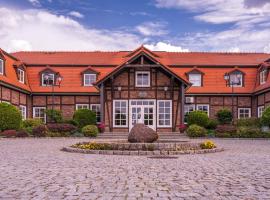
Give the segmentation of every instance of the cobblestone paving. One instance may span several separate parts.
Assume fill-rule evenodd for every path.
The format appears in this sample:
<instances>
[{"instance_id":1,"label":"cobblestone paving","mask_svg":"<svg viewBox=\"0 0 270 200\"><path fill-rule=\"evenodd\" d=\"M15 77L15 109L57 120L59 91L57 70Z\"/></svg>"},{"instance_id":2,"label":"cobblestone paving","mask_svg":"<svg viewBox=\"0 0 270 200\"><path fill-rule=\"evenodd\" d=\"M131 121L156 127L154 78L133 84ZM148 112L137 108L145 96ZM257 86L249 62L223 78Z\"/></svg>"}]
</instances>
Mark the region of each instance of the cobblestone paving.
<instances>
[{"instance_id":1,"label":"cobblestone paving","mask_svg":"<svg viewBox=\"0 0 270 200\"><path fill-rule=\"evenodd\" d=\"M223 152L210 154L181 155L176 159L152 159L140 156L90 155L62 152L59 148L87 139L0 139L0 199L92 199L102 199L106 200L117 199L192 199L206 200L219 199L239 199L243 200L264 199L270 199L270 140L215 140L217 144L227 149Z\"/></svg>"}]
</instances>

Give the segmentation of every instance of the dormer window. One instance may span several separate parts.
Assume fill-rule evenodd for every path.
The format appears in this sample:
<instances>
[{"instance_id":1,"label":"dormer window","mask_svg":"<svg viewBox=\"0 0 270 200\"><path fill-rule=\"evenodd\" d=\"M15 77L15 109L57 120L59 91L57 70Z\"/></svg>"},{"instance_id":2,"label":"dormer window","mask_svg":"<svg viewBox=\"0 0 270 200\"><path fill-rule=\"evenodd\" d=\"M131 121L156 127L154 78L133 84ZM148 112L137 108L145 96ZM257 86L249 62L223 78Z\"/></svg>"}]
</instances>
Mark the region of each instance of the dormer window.
<instances>
[{"instance_id":1,"label":"dormer window","mask_svg":"<svg viewBox=\"0 0 270 200\"><path fill-rule=\"evenodd\" d=\"M84 77L84 86L93 86L93 83L97 82L96 81L96 74L86 74L85 72Z\"/></svg>"},{"instance_id":2,"label":"dormer window","mask_svg":"<svg viewBox=\"0 0 270 200\"><path fill-rule=\"evenodd\" d=\"M266 82L267 78L267 71L268 70L264 69L262 71L261 70L259 74L260 84L264 84Z\"/></svg>"},{"instance_id":3,"label":"dormer window","mask_svg":"<svg viewBox=\"0 0 270 200\"><path fill-rule=\"evenodd\" d=\"M243 85L243 74L240 72L233 72L235 73L231 73L229 76L229 79L230 87L242 87Z\"/></svg>"},{"instance_id":4,"label":"dormer window","mask_svg":"<svg viewBox=\"0 0 270 200\"><path fill-rule=\"evenodd\" d=\"M193 86L197 87L201 87L203 84L203 77L204 73L200 71L200 70L195 67L196 68L194 68L190 71L186 73L186 75L189 81L192 85Z\"/></svg>"},{"instance_id":5,"label":"dormer window","mask_svg":"<svg viewBox=\"0 0 270 200\"><path fill-rule=\"evenodd\" d=\"M4 62L1 58L0 60L0 75L3 75L4 73Z\"/></svg>"},{"instance_id":6,"label":"dormer window","mask_svg":"<svg viewBox=\"0 0 270 200\"><path fill-rule=\"evenodd\" d=\"M18 76L19 82L24 83L25 83L25 74L24 70L20 69L18 69Z\"/></svg>"},{"instance_id":7,"label":"dormer window","mask_svg":"<svg viewBox=\"0 0 270 200\"><path fill-rule=\"evenodd\" d=\"M52 86L54 83L54 73L42 73L42 86Z\"/></svg>"}]
</instances>

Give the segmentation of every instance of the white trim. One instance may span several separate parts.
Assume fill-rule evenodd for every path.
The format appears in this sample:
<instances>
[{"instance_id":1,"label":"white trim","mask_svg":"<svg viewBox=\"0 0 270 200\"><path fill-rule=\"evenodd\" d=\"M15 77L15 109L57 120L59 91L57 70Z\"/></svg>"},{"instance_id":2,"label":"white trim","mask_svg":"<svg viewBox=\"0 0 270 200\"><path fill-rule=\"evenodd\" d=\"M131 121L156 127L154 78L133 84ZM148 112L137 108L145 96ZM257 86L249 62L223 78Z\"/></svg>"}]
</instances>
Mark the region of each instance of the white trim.
<instances>
[{"instance_id":1,"label":"white trim","mask_svg":"<svg viewBox=\"0 0 270 200\"><path fill-rule=\"evenodd\" d=\"M206 106L207 108L207 113L208 117L210 113L209 110L209 104L197 104L196 106L196 110L200 110L197 108L200 106Z\"/></svg>"},{"instance_id":2,"label":"white trim","mask_svg":"<svg viewBox=\"0 0 270 200\"><path fill-rule=\"evenodd\" d=\"M113 127L118 128L127 128L128 126L129 120L128 116L129 118L128 107L128 100L113 100ZM115 103L117 102L121 102L119 103L124 102L126 102L126 109L125 107L126 111L125 109L126 115L126 125L116 125L115 122Z\"/></svg>"},{"instance_id":3,"label":"white trim","mask_svg":"<svg viewBox=\"0 0 270 200\"><path fill-rule=\"evenodd\" d=\"M43 118L33 116L35 115L35 109L44 109L44 123L46 123L46 115L45 110L46 112L46 107L33 107L33 113L32 114L33 118L41 119Z\"/></svg>"},{"instance_id":4,"label":"white trim","mask_svg":"<svg viewBox=\"0 0 270 200\"><path fill-rule=\"evenodd\" d=\"M249 110L249 114L248 118L252 117L251 116L251 108L238 108L238 119L246 119L244 118L240 118L240 110L244 109L248 109Z\"/></svg>"},{"instance_id":5,"label":"white trim","mask_svg":"<svg viewBox=\"0 0 270 200\"><path fill-rule=\"evenodd\" d=\"M84 107L88 107L86 108L82 108L85 109L89 109L89 104L76 104L75 107L76 105L76 110L80 109L78 108L79 106Z\"/></svg>"},{"instance_id":6,"label":"white trim","mask_svg":"<svg viewBox=\"0 0 270 200\"><path fill-rule=\"evenodd\" d=\"M86 84L86 76L94 76L95 77L95 81L93 82L96 82L96 74L85 73L84 75L84 79L83 83L84 81L84 86L93 86L93 84L92 83Z\"/></svg>"},{"instance_id":7,"label":"white trim","mask_svg":"<svg viewBox=\"0 0 270 200\"><path fill-rule=\"evenodd\" d=\"M20 69L18 69L18 74L19 82L24 83L25 83L25 74L24 70Z\"/></svg>"},{"instance_id":8,"label":"white trim","mask_svg":"<svg viewBox=\"0 0 270 200\"><path fill-rule=\"evenodd\" d=\"M22 118L24 121L27 117L26 106L22 105L19 106L22 117Z\"/></svg>"},{"instance_id":9,"label":"white trim","mask_svg":"<svg viewBox=\"0 0 270 200\"><path fill-rule=\"evenodd\" d=\"M259 77L260 85L266 83L267 77L267 70L265 69L259 72Z\"/></svg>"},{"instance_id":10,"label":"white trim","mask_svg":"<svg viewBox=\"0 0 270 200\"><path fill-rule=\"evenodd\" d=\"M52 86L48 84L44 84L44 75L50 75L48 76L52 75L53 77L53 83L54 85L55 78L54 73L42 73L41 77L42 75L42 81L41 79L42 83L42 86Z\"/></svg>"},{"instance_id":11,"label":"white trim","mask_svg":"<svg viewBox=\"0 0 270 200\"><path fill-rule=\"evenodd\" d=\"M0 75L3 75L4 73L4 62L1 58L0 60Z\"/></svg>"},{"instance_id":12,"label":"white trim","mask_svg":"<svg viewBox=\"0 0 270 200\"><path fill-rule=\"evenodd\" d=\"M166 127L171 128L172 126L172 100L157 100L157 125L158 129L160 126L161 128ZM163 103L168 102L170 103L170 111L169 115L170 113L170 117L169 121L170 119L170 124L168 125L160 125L159 122L159 113L160 115L159 110L159 102L165 102Z\"/></svg>"},{"instance_id":13,"label":"white trim","mask_svg":"<svg viewBox=\"0 0 270 200\"><path fill-rule=\"evenodd\" d=\"M135 74L135 87L150 87L151 78L150 75L150 71L136 71ZM140 74L148 74L148 84L146 85L138 85L137 80L137 75Z\"/></svg>"},{"instance_id":14,"label":"white trim","mask_svg":"<svg viewBox=\"0 0 270 200\"><path fill-rule=\"evenodd\" d=\"M264 110L264 106L258 106L257 109L257 116L258 118L262 117L262 114ZM260 109L262 109L261 113L260 114Z\"/></svg>"}]
</instances>

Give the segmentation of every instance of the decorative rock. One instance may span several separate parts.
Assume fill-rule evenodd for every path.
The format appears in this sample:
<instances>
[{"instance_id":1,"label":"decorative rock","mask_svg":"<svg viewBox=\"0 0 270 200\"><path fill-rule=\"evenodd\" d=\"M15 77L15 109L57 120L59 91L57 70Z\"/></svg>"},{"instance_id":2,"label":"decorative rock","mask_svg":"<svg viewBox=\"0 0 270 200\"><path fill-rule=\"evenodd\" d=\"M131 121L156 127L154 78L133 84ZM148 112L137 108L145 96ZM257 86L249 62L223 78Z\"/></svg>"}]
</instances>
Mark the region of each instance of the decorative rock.
<instances>
[{"instance_id":1,"label":"decorative rock","mask_svg":"<svg viewBox=\"0 0 270 200\"><path fill-rule=\"evenodd\" d=\"M151 143L155 142L158 138L158 135L154 130L143 124L135 124L133 128L131 130L128 136L128 141L132 143Z\"/></svg>"}]
</instances>

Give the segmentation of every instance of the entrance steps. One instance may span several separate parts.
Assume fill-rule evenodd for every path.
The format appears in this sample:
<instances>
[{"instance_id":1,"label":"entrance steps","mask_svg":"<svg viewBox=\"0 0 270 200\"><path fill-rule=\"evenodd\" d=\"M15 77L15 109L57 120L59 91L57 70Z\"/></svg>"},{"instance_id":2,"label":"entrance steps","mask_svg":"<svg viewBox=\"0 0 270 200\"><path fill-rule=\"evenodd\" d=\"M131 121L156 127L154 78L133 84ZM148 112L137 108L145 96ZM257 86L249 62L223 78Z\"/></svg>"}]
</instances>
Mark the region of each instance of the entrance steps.
<instances>
[{"instance_id":1,"label":"entrance steps","mask_svg":"<svg viewBox=\"0 0 270 200\"><path fill-rule=\"evenodd\" d=\"M97 139L113 139L126 140L128 137L128 133L126 132L106 132L104 133L100 133L97 137ZM187 136L185 134L181 134L178 132L167 132L169 133L161 132L163 133L158 133L159 137L159 139L168 140L176 140L187 139Z\"/></svg>"}]
</instances>

